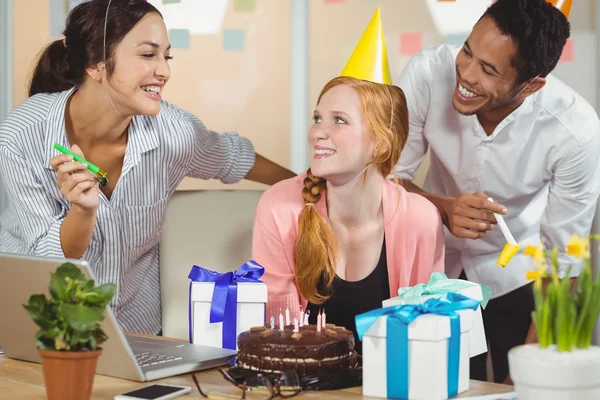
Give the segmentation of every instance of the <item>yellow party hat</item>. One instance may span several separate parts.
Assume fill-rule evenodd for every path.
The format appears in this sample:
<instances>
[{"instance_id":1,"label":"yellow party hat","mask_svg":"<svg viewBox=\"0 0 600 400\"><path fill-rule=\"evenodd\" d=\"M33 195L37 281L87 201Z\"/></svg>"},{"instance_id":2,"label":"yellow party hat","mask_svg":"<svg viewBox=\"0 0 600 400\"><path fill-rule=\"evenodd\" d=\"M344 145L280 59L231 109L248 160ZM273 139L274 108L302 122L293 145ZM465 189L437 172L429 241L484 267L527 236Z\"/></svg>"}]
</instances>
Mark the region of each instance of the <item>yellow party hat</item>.
<instances>
[{"instance_id":1,"label":"yellow party hat","mask_svg":"<svg viewBox=\"0 0 600 400\"><path fill-rule=\"evenodd\" d=\"M340 75L352 77L362 80L385 84L392 84L391 76L389 68L387 53L381 20L380 8L377 8L375 13Z\"/></svg>"}]
</instances>

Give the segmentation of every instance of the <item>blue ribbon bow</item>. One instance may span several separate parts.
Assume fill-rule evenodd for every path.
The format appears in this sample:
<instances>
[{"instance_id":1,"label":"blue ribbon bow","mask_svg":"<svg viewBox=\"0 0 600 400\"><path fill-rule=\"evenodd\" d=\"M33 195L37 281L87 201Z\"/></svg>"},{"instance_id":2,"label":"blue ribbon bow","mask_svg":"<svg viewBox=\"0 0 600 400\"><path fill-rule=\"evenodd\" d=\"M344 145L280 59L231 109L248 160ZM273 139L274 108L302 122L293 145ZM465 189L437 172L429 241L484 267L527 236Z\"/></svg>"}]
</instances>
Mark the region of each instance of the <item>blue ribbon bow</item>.
<instances>
[{"instance_id":1,"label":"blue ribbon bow","mask_svg":"<svg viewBox=\"0 0 600 400\"><path fill-rule=\"evenodd\" d=\"M237 282L246 282L263 283L259 278L264 274L264 268L252 259L244 264L234 272L220 273L203 268L194 265L187 278L191 279L189 293L189 340L193 343L192 306L191 291L193 282L215 282L211 304L210 319L210 323L214 323L223 322L222 331L222 348L236 350L237 328Z\"/></svg>"},{"instance_id":2,"label":"blue ribbon bow","mask_svg":"<svg viewBox=\"0 0 600 400\"><path fill-rule=\"evenodd\" d=\"M460 354L460 317L455 311L469 309L476 310L481 301L471 299L458 293L451 292L445 294L438 298L432 298L421 304L398 305L384 308L376 309L369 312L357 315L355 319L358 337L361 341L363 336L379 317L387 316L387 344L386 348L387 376L387 398L408 399L409 389L409 352L408 325L421 315L434 314L450 317L451 334L449 339L448 362L448 397L456 396L458 389Z\"/></svg>"}]
</instances>

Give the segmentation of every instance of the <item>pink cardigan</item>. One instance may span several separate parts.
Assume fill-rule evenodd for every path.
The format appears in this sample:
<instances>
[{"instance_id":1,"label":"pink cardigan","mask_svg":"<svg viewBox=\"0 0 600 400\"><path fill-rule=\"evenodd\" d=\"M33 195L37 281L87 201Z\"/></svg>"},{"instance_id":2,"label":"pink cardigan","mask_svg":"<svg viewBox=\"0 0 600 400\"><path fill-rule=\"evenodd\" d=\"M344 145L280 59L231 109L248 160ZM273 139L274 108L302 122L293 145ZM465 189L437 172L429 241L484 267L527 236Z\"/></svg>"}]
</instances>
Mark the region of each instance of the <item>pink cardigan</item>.
<instances>
[{"instance_id":1,"label":"pink cardigan","mask_svg":"<svg viewBox=\"0 0 600 400\"><path fill-rule=\"evenodd\" d=\"M444 236L442 222L438 211L434 205L422 196L408 192L402 187L387 179L383 189L383 211L390 293L392 297L396 296L399 288L428 282L432 272L444 272ZM272 303L278 299L294 297L305 308L307 303L306 299L299 297L294 281L294 246L298 233L298 218L304 206L302 195L303 182L306 172L295 177L278 183L267 190L262 196L258 204L254 220L252 258L266 269L262 279L267 284L269 297L267 316L274 315L277 321L278 310L272 314L269 309L278 305ZM326 219L327 213L325 195L314 205L320 215ZM289 310L295 314L297 308L292 303Z\"/></svg>"}]
</instances>

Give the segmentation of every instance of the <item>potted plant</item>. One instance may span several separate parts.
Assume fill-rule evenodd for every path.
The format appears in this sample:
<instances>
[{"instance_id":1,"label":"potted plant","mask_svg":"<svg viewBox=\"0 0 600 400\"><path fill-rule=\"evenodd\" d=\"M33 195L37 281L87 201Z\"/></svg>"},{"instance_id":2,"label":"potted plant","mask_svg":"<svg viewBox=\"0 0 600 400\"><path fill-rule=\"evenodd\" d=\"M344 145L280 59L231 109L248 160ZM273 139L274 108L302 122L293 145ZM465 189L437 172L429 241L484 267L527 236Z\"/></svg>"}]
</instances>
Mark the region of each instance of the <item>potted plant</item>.
<instances>
[{"instance_id":1,"label":"potted plant","mask_svg":"<svg viewBox=\"0 0 600 400\"><path fill-rule=\"evenodd\" d=\"M40 327L34 338L41 360L48 400L81 400L90 398L98 358L102 352L100 346L107 338L100 325L104 318L105 308L114 296L115 284L105 284L97 287L92 279L86 279L78 267L71 263L63 263L51 275L49 287L50 299L43 294L32 294L24 307L34 323Z\"/></svg>"},{"instance_id":2,"label":"potted plant","mask_svg":"<svg viewBox=\"0 0 600 400\"><path fill-rule=\"evenodd\" d=\"M532 318L536 328L538 343L519 346L510 350L508 355L510 372L519 400L583 400L600 399L600 347L592 345L593 332L600 313L600 281L593 278L590 257L590 241L600 237L593 235L581 238L574 234L567 244L566 253L581 260L584 264L583 270L573 286L568 271L563 278L559 273L558 249L556 247L550 252L544 251L543 246L537 247L528 246L523 253L533 258L535 270L527 272L527 278L534 281L533 288L535 307ZM546 260L551 260L550 270ZM543 279L550 281L543 286Z\"/></svg>"}]
</instances>

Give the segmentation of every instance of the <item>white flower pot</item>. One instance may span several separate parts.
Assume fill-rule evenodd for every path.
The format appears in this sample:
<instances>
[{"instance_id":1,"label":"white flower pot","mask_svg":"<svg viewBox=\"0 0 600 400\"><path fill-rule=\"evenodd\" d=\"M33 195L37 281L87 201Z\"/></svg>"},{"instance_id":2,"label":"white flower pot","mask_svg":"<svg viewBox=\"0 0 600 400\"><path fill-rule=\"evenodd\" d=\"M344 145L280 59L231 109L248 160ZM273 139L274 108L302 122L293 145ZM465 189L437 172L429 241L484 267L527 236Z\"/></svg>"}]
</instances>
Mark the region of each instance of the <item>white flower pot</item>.
<instances>
[{"instance_id":1,"label":"white flower pot","mask_svg":"<svg viewBox=\"0 0 600 400\"><path fill-rule=\"evenodd\" d=\"M576 349L571 352L558 352L555 346L551 346L545 349L541 348L536 344L528 344L511 349L508 355L510 374L513 381L519 400L600 400L600 347L594 346L584 350Z\"/></svg>"}]
</instances>

